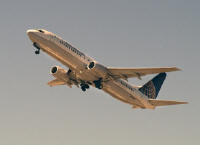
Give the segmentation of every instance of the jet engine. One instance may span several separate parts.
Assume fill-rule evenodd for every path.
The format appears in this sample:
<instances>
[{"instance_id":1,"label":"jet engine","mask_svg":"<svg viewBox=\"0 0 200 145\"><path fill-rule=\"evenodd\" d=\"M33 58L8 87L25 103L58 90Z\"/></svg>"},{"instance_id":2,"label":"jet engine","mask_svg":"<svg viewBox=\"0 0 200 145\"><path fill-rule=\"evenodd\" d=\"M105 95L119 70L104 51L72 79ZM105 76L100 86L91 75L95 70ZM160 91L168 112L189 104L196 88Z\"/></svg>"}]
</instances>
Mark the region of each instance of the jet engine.
<instances>
[{"instance_id":1,"label":"jet engine","mask_svg":"<svg viewBox=\"0 0 200 145\"><path fill-rule=\"evenodd\" d=\"M93 70L95 74L96 74L101 78L107 78L108 76L108 72L107 68L102 65L99 64L94 62L90 62L88 66L88 70L89 68L92 72Z\"/></svg>"},{"instance_id":2,"label":"jet engine","mask_svg":"<svg viewBox=\"0 0 200 145\"><path fill-rule=\"evenodd\" d=\"M51 73L56 79L49 82L47 83L51 86L62 85L68 85L70 88L73 84L77 86L78 86L78 83L75 76L75 73L73 72L69 69L68 71L64 69L59 66L56 66L52 67L50 71Z\"/></svg>"},{"instance_id":3,"label":"jet engine","mask_svg":"<svg viewBox=\"0 0 200 145\"><path fill-rule=\"evenodd\" d=\"M56 78L63 81L68 82L70 81L70 79L68 75L66 70L58 66L55 66L51 68L51 74Z\"/></svg>"}]
</instances>

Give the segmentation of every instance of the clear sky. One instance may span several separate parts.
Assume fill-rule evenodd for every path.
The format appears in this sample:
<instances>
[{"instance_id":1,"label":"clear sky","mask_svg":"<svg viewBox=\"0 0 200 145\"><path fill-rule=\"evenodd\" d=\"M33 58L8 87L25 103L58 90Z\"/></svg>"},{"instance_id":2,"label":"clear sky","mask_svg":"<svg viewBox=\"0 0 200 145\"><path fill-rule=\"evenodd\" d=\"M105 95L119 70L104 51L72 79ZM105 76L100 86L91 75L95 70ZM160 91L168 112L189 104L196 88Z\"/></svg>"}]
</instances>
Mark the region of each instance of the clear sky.
<instances>
[{"instance_id":1,"label":"clear sky","mask_svg":"<svg viewBox=\"0 0 200 145\"><path fill-rule=\"evenodd\" d=\"M1 44L0 61L1 70L0 81L0 145L123 145L180 145L200 145L200 97L199 93L200 71L199 65L200 61L200 1L196 0L90 0L68 0L58 1L48 0L44 1L38 0L18 0L14 1L6 0L1 0L0 9L0 40ZM155 110L134 110L128 105L116 100L102 91L92 88L85 93L75 87L71 89L65 86L51 87L47 86L46 83L54 78L49 73L51 66L56 65L62 65L42 52L38 57L34 53L34 49L26 34L26 30L32 28L43 28L55 33L98 61L107 66L124 67L149 67L176 66L182 69L182 71L169 73L167 78L159 94L159 99L165 99L183 101L188 101L189 105L181 105L158 108ZM129 82L139 85L143 84L154 76L153 75L144 77L142 81L132 78Z\"/></svg>"}]
</instances>

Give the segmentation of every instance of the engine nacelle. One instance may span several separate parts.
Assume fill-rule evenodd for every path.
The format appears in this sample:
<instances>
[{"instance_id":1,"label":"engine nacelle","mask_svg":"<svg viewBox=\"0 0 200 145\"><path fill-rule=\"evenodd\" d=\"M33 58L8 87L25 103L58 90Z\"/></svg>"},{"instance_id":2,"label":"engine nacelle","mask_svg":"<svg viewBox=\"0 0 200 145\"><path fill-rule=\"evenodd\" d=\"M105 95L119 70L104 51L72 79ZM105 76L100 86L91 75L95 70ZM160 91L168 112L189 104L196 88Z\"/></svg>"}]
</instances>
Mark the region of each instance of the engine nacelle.
<instances>
[{"instance_id":1,"label":"engine nacelle","mask_svg":"<svg viewBox=\"0 0 200 145\"><path fill-rule=\"evenodd\" d=\"M94 73L98 75L99 77L104 78L108 77L108 72L107 68L100 64L94 62L90 62L88 66L88 69L92 69L90 70L95 72Z\"/></svg>"},{"instance_id":2,"label":"engine nacelle","mask_svg":"<svg viewBox=\"0 0 200 145\"><path fill-rule=\"evenodd\" d=\"M55 66L51 68L51 74L56 78L59 80L61 80L67 83L70 83L71 82L70 77L67 73L67 71L59 66Z\"/></svg>"}]
</instances>

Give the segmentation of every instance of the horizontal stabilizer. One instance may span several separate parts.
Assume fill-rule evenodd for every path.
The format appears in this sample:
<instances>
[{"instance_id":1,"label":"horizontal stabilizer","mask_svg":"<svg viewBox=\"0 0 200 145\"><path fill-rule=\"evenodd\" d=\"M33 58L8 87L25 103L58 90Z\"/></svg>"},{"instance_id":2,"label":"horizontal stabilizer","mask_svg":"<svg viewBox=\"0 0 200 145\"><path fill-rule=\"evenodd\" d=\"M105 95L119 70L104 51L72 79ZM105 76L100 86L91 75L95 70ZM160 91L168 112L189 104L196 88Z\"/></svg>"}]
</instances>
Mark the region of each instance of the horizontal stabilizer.
<instances>
[{"instance_id":1,"label":"horizontal stabilizer","mask_svg":"<svg viewBox=\"0 0 200 145\"><path fill-rule=\"evenodd\" d=\"M68 85L71 89L71 85L65 82L58 79L54 79L56 80L53 80L49 82L48 81L48 85L52 87L52 86L63 85Z\"/></svg>"},{"instance_id":2,"label":"horizontal stabilizer","mask_svg":"<svg viewBox=\"0 0 200 145\"><path fill-rule=\"evenodd\" d=\"M175 101L161 100L156 100L150 99L149 102L154 106L166 106L171 105L184 104L188 104L188 102L179 102Z\"/></svg>"},{"instance_id":3,"label":"horizontal stabilizer","mask_svg":"<svg viewBox=\"0 0 200 145\"><path fill-rule=\"evenodd\" d=\"M108 69L111 75L116 78L128 79L129 78L136 77L140 79L141 79L141 76L144 76L149 74L153 74L166 72L179 71L180 69L176 67L170 67L154 68L115 68L109 67Z\"/></svg>"}]
</instances>

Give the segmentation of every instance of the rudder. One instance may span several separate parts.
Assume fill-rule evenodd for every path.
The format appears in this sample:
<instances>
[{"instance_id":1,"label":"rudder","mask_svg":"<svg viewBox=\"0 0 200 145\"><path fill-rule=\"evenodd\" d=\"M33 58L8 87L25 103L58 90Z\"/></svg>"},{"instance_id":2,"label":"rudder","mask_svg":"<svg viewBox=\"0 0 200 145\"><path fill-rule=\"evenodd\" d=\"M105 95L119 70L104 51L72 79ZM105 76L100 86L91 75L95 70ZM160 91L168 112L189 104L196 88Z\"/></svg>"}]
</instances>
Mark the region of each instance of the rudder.
<instances>
[{"instance_id":1,"label":"rudder","mask_svg":"<svg viewBox=\"0 0 200 145\"><path fill-rule=\"evenodd\" d=\"M147 96L148 96L148 98L152 99L156 99L159 92L164 81L166 77L166 73L160 73L151 80L144 85L140 88L139 89L140 93L141 92Z\"/></svg>"}]
</instances>

